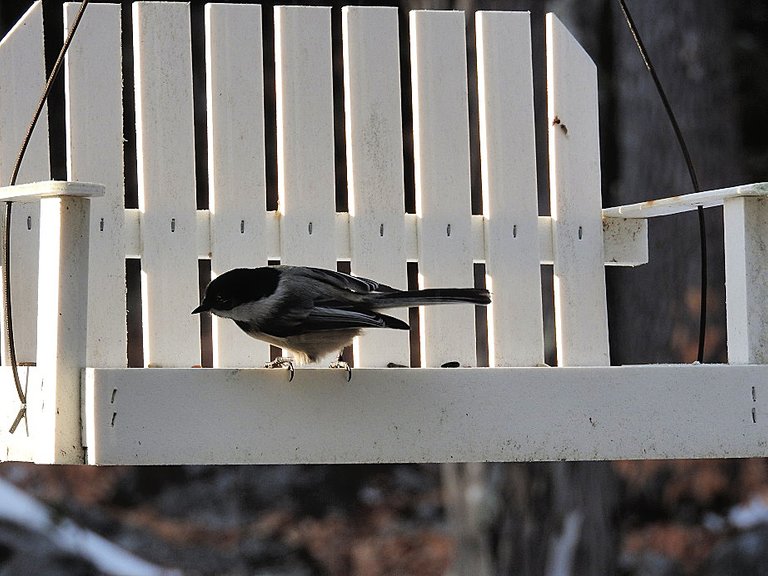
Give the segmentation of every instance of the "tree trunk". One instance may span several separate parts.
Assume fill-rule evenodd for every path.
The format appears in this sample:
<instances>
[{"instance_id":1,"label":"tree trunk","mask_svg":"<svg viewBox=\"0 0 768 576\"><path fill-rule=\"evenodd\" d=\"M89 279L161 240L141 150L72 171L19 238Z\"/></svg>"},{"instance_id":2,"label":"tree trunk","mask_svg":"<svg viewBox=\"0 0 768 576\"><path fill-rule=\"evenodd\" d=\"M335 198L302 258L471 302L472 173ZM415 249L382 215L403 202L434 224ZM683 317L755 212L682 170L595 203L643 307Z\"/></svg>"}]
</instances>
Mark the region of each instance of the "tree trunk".
<instances>
[{"instance_id":1,"label":"tree trunk","mask_svg":"<svg viewBox=\"0 0 768 576\"><path fill-rule=\"evenodd\" d=\"M735 109L735 88L728 35L732 34L729 5L711 0L687 0L670 3L659 0L631 1L630 8L690 149L702 190L739 184L738 127ZM609 269L611 346L614 363L690 362L696 359L701 292L698 220L695 211L682 215L653 220L649 227L649 263L637 269ZM609 200L612 205L693 192L692 185L669 121L618 9L614 11L616 44L615 73L616 100L613 139L616 155L618 178L610 189ZM709 274L708 320L706 361L726 361L723 250L721 209L712 209L706 212Z\"/></svg>"}]
</instances>

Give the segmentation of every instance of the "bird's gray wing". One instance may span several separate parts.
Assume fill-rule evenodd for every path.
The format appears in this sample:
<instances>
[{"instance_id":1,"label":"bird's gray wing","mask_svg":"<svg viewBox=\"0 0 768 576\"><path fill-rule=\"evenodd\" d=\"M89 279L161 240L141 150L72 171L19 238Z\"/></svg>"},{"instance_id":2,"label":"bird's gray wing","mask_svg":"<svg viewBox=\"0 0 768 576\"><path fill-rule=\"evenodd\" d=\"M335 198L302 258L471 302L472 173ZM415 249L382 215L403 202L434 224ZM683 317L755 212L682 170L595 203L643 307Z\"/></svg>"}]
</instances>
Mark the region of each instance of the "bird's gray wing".
<instances>
[{"instance_id":1,"label":"bird's gray wing","mask_svg":"<svg viewBox=\"0 0 768 576\"><path fill-rule=\"evenodd\" d=\"M257 326L245 323L238 323L241 329L249 333L262 332L278 338L283 338L318 331L337 330L361 328L382 328L409 329L408 324L394 317L372 311L349 308L310 304L306 298L296 298L288 298L282 302L270 320L268 325Z\"/></svg>"},{"instance_id":2,"label":"bird's gray wing","mask_svg":"<svg viewBox=\"0 0 768 576\"><path fill-rule=\"evenodd\" d=\"M349 309L343 309L324 307L314 307L301 324L302 331L313 331L332 330L356 328L385 328L408 329L408 324L396 318L371 311L365 311Z\"/></svg>"},{"instance_id":3,"label":"bird's gray wing","mask_svg":"<svg viewBox=\"0 0 768 576\"><path fill-rule=\"evenodd\" d=\"M311 267L292 267L291 273L304 275L314 280L329 284L336 288L362 294L374 292L392 292L397 290L391 287L369 279L331 270Z\"/></svg>"}]
</instances>

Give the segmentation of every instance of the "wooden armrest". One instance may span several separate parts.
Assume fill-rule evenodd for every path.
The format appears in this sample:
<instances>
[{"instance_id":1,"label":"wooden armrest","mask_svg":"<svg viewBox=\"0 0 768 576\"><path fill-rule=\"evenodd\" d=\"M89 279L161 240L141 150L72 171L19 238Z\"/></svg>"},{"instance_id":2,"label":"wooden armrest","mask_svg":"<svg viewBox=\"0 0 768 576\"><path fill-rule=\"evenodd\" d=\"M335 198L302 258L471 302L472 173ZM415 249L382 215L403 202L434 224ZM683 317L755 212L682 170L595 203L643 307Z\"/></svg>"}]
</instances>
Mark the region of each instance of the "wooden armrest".
<instances>
[{"instance_id":1,"label":"wooden armrest","mask_svg":"<svg viewBox=\"0 0 768 576\"><path fill-rule=\"evenodd\" d=\"M105 195L105 186L100 184L64 181L44 181L12 186L0 187L0 201L29 202L45 198L66 196L71 197L100 197Z\"/></svg>"},{"instance_id":2,"label":"wooden armrest","mask_svg":"<svg viewBox=\"0 0 768 576\"><path fill-rule=\"evenodd\" d=\"M693 210L701 206L705 208L722 205L726 199L741 197L755 197L768 196L768 182L762 182L694 193L655 200L603 209L603 217L620 217L630 219L647 218L670 215Z\"/></svg>"}]
</instances>

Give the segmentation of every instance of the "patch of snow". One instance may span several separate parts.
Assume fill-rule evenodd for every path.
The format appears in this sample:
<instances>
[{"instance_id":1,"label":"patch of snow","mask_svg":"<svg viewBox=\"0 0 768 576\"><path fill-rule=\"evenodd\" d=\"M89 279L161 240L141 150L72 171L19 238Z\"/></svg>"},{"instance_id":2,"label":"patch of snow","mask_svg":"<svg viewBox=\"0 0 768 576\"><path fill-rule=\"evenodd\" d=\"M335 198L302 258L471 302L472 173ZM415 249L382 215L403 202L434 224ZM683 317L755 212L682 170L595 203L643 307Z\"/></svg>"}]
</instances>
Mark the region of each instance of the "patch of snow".
<instances>
[{"instance_id":1,"label":"patch of snow","mask_svg":"<svg viewBox=\"0 0 768 576\"><path fill-rule=\"evenodd\" d=\"M736 506L731 509L728 514L728 521L733 526L742 529L748 529L759 525L768 524L768 503L761 497L755 495L748 503Z\"/></svg>"},{"instance_id":2,"label":"patch of snow","mask_svg":"<svg viewBox=\"0 0 768 576\"><path fill-rule=\"evenodd\" d=\"M66 519L58 521L54 520L48 507L6 480L0 479L0 519L23 526L28 529L45 535L64 551L78 555L94 564L105 574L119 576L182 576L182 571L161 567L144 560L116 545L97 534L76 525L73 521Z\"/></svg>"},{"instance_id":3,"label":"patch of snow","mask_svg":"<svg viewBox=\"0 0 768 576\"><path fill-rule=\"evenodd\" d=\"M715 533L719 533L724 531L727 527L727 523L725 519L720 515L713 512L708 512L704 515L702 523L704 527L711 532Z\"/></svg>"}]
</instances>

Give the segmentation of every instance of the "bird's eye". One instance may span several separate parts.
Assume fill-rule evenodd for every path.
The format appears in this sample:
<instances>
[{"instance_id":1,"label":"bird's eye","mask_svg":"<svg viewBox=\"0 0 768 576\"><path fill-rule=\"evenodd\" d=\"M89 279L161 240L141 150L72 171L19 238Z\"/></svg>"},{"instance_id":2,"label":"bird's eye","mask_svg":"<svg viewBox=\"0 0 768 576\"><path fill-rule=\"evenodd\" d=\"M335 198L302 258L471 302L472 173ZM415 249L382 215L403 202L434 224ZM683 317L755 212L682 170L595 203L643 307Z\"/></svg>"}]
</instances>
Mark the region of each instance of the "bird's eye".
<instances>
[{"instance_id":1,"label":"bird's eye","mask_svg":"<svg viewBox=\"0 0 768 576\"><path fill-rule=\"evenodd\" d=\"M227 298L221 295L216 295L215 300L216 306L221 308L225 308L229 306L231 301Z\"/></svg>"}]
</instances>

